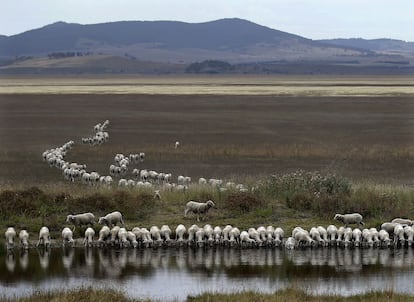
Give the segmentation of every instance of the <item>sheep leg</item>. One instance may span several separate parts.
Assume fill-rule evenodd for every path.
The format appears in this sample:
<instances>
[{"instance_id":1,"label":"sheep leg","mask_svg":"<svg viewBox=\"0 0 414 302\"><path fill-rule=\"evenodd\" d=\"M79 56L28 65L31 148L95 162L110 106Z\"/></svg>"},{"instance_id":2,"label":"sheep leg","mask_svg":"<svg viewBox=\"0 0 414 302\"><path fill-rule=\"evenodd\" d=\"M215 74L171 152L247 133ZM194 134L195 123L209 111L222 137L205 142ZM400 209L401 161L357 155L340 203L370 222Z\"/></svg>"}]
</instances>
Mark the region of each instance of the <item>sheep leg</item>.
<instances>
[{"instance_id":1,"label":"sheep leg","mask_svg":"<svg viewBox=\"0 0 414 302\"><path fill-rule=\"evenodd\" d=\"M187 216L187 215L189 211L188 207L187 209L186 207L184 214L186 218Z\"/></svg>"},{"instance_id":2,"label":"sheep leg","mask_svg":"<svg viewBox=\"0 0 414 302\"><path fill-rule=\"evenodd\" d=\"M120 222L122 226L125 226L124 222L122 218L122 216Z\"/></svg>"}]
</instances>

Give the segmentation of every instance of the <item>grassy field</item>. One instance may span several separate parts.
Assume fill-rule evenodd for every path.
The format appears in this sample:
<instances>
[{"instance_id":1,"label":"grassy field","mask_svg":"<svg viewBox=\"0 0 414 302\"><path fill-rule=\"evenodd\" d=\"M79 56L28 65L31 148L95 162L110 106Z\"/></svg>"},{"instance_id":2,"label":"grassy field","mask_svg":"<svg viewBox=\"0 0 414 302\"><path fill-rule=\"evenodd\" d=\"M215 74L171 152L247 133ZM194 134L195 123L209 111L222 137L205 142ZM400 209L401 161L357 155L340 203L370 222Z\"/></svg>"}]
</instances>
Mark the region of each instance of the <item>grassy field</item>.
<instances>
[{"instance_id":1,"label":"grassy field","mask_svg":"<svg viewBox=\"0 0 414 302\"><path fill-rule=\"evenodd\" d=\"M190 199L202 200L213 197L220 208L212 212L208 220L211 224L233 224L243 227L274 223L289 228L299 222L305 227L317 224L329 224L335 211L358 211L364 213L370 225L377 226L381 221L397 215L413 215L414 126L413 78L360 78L250 77L142 78L138 77L73 79L61 77L53 81L49 78L2 78L0 89L0 182L3 216L1 224L28 225L35 233L46 220L57 235L68 212L91 211L101 214L117 208L128 212L128 226L139 225L193 223L193 218L185 220L182 214L184 203ZM178 175L190 175L195 181L200 177L225 179L252 185L262 184L259 191L248 196L226 194L194 187L184 194L164 192L160 204L151 200L152 192L122 191L91 188L65 182L59 170L47 166L40 157L44 150L62 145L69 140L77 143L67 156L68 160L87 164L88 168L106 174L115 154L146 152L146 161L136 167L172 173L175 180ZM290 189L279 183L269 187L270 175L284 176L299 170L319 171L321 175L339 175L339 180L348 179L350 190L346 193L315 196L310 188ZM110 119L108 143L98 147L80 145L81 137L92 135L92 125ZM312 89L328 89L321 95L315 96ZM146 205L141 212L130 211L137 205ZM176 139L182 143L177 151L173 146ZM129 87L138 87L143 94L137 94ZM369 94L361 94L359 89L369 89ZM282 89L292 90L285 96ZM205 89L211 89L211 93L203 94ZM66 199L70 199L72 207L67 205Z\"/></svg>"},{"instance_id":2,"label":"grassy field","mask_svg":"<svg viewBox=\"0 0 414 302\"><path fill-rule=\"evenodd\" d=\"M361 295L355 295L347 297L324 295L310 295L298 289L285 289L272 294L262 294L251 292L244 292L232 294L217 294L207 293L197 296L188 297L186 301L197 302L224 301L229 302L235 301L242 302L250 302L254 301L259 302L294 302L299 301L322 302L357 302L361 301L368 302L389 302L387 301L401 302L412 301L414 298L412 295L398 294L391 292L374 292ZM147 300L138 300L128 298L121 293L111 290L80 289L63 293L37 293L27 298L15 299L6 299L0 300L2 302L36 302L44 301L67 302L95 302L108 301L119 302L123 301L128 302L149 301Z\"/></svg>"}]
</instances>

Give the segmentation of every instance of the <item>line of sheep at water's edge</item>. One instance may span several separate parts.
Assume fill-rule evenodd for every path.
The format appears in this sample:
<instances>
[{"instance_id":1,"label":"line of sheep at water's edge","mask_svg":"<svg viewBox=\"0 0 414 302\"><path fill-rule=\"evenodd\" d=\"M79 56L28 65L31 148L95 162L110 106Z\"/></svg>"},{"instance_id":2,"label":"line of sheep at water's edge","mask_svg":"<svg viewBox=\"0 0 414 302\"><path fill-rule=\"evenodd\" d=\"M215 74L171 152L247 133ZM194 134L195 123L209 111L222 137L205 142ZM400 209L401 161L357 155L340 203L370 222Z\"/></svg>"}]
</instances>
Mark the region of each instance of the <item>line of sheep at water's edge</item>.
<instances>
[{"instance_id":1,"label":"line of sheep at water's edge","mask_svg":"<svg viewBox=\"0 0 414 302\"><path fill-rule=\"evenodd\" d=\"M168 225L156 226L151 226L149 230L145 227L134 227L130 230L126 230L124 221L120 212L116 211L99 218L98 223L103 225L99 232L97 241L94 239L95 231L92 227L95 223L95 216L91 213L86 213L74 215L68 215L66 221L76 227L87 226L82 244L86 247L143 248L169 246L186 246L213 247L217 246L246 248L263 247L284 247L288 249L312 247L312 248L325 247L362 248L412 247L414 239L414 233L413 220L398 218L382 224L380 230L373 228L359 229L363 224L361 215L357 213L340 215L335 215L334 220L343 222L344 226L338 227L332 224L327 227L320 226L312 227L309 231L299 226L295 227L292 231L291 236L286 236L282 227L266 226L244 230L228 225L223 227L206 224L200 228L196 223L187 228L181 223L175 229L175 233ZM199 214L208 210L215 202L210 201L203 203L187 202L185 214L190 211ZM51 244L50 233L48 227L44 226L40 229L36 247L50 248ZM73 235L73 231L66 226L62 232L62 245L68 247L76 245ZM6 245L6 250L13 250L15 246L14 240L17 234L13 227L8 227L5 233ZM19 247L23 249L29 249L29 234L26 229L19 232ZM352 229L348 224L357 224L357 228ZM205 206L197 209L201 205Z\"/></svg>"}]
</instances>

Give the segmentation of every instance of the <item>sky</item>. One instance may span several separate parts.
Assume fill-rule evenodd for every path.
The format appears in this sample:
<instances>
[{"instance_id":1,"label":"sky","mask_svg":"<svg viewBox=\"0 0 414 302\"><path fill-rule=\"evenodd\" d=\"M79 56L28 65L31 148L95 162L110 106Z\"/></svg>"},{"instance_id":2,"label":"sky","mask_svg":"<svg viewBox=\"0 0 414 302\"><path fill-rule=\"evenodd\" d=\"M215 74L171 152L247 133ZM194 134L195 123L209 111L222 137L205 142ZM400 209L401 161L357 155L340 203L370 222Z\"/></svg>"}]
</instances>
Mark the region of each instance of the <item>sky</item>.
<instances>
[{"instance_id":1,"label":"sky","mask_svg":"<svg viewBox=\"0 0 414 302\"><path fill-rule=\"evenodd\" d=\"M7 35L13 35L59 21L73 23L88 24L128 20L174 20L194 23L211 21L223 18L242 18L269 27L313 39L361 37L366 39L385 38L391 38L414 42L414 0L0 0L0 34Z\"/></svg>"}]
</instances>

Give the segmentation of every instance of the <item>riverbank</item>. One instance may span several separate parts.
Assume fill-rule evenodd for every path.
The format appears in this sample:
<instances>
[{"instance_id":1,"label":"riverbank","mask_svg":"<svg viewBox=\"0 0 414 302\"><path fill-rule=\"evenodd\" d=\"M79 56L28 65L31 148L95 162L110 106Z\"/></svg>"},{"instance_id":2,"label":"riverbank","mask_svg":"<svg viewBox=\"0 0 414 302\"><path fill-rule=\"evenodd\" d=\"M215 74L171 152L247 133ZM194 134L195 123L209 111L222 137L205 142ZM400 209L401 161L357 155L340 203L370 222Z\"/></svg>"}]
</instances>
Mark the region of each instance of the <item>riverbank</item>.
<instances>
[{"instance_id":1,"label":"riverbank","mask_svg":"<svg viewBox=\"0 0 414 302\"><path fill-rule=\"evenodd\" d=\"M414 295L398 294L390 291L380 292L373 292L361 295L355 295L346 297L327 295L310 295L299 289L288 288L271 294L263 294L252 292L243 292L231 294L217 294L207 293L197 296L191 296L186 299L190 302L210 302L214 301L229 302L237 301L238 302L250 302L254 301L267 302L294 302L298 301L321 302L357 302L361 301L368 302L386 302L393 301L398 302L413 301ZM152 300L130 299L120 292L112 290L97 290L87 288L64 292L57 292L37 293L29 297L14 299L0 299L1 302L42 302L46 301L63 302L99 302L103 301L120 302L135 302L150 301Z\"/></svg>"}]
</instances>

